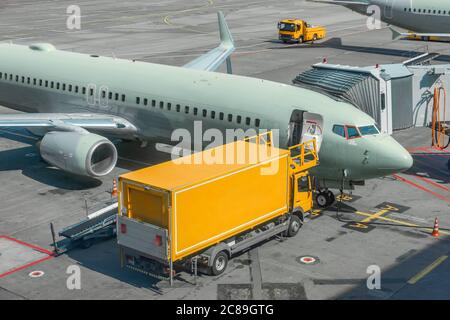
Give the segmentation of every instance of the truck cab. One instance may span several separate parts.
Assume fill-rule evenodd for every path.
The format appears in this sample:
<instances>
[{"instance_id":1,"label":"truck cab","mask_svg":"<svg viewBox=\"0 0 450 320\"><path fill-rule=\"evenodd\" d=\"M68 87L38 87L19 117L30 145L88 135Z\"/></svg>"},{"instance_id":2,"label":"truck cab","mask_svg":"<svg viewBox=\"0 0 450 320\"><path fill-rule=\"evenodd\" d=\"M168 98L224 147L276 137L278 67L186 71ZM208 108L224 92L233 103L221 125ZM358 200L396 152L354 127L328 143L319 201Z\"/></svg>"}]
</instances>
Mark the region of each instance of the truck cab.
<instances>
[{"instance_id":1,"label":"truck cab","mask_svg":"<svg viewBox=\"0 0 450 320\"><path fill-rule=\"evenodd\" d=\"M326 29L321 26L312 26L305 21L300 19L286 19L282 20L278 23L279 39L285 43L291 42L295 42L299 43L318 40L324 38L326 35Z\"/></svg>"}]
</instances>

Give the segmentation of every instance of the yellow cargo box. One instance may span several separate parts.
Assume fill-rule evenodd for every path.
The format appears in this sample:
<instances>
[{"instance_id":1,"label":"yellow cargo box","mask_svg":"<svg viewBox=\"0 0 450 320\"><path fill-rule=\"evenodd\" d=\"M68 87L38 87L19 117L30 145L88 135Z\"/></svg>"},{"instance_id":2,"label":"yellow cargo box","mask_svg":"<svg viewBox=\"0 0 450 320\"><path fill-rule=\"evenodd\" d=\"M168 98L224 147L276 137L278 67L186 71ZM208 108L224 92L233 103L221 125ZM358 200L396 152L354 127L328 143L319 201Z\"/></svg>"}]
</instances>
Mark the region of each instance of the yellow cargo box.
<instances>
[{"instance_id":1,"label":"yellow cargo box","mask_svg":"<svg viewBox=\"0 0 450 320\"><path fill-rule=\"evenodd\" d=\"M173 278L173 263L183 267L190 266L196 272L198 263L216 276L224 271L231 256L278 234L284 234L289 237L295 236L302 225L304 214L312 209L312 184L307 170L318 163L315 139L284 150L271 146L271 133L244 140L231 143L172 161L125 174L119 177L119 209L117 238L122 265L143 273L157 276L170 274L170 282Z\"/></svg>"},{"instance_id":2,"label":"yellow cargo box","mask_svg":"<svg viewBox=\"0 0 450 320\"><path fill-rule=\"evenodd\" d=\"M135 242L121 241L121 231L128 227L119 227L119 244L127 245L162 260L169 259L174 262L258 225L288 211L289 203L288 187L289 161L289 151L276 148L270 146L255 159L250 156L256 144L243 141L239 141L227 145L179 159L125 174L119 177L119 209L123 218L120 222L126 225L134 221L167 230L167 240L165 234L155 234L156 239L149 239L147 234L148 244L138 244L144 239L138 238ZM205 163L205 158L199 164L199 156L223 153L225 158L231 150L235 151L231 161L223 159L225 163ZM155 252L146 246L156 242L167 252ZM163 242L167 241L167 247Z\"/></svg>"}]
</instances>

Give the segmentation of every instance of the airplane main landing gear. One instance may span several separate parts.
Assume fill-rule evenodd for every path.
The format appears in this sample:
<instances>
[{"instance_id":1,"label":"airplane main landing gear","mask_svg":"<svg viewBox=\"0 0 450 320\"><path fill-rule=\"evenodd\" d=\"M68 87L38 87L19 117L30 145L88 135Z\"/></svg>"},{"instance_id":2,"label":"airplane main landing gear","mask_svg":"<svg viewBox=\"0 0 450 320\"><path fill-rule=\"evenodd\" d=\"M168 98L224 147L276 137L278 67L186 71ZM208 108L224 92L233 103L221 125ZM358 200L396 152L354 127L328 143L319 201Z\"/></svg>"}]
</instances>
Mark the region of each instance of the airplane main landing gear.
<instances>
[{"instance_id":1,"label":"airplane main landing gear","mask_svg":"<svg viewBox=\"0 0 450 320\"><path fill-rule=\"evenodd\" d=\"M335 196L334 195L331 191L327 190L323 190L325 191L320 191L316 196L316 202L317 204L320 208L324 208L329 206L333 204L335 200Z\"/></svg>"}]
</instances>

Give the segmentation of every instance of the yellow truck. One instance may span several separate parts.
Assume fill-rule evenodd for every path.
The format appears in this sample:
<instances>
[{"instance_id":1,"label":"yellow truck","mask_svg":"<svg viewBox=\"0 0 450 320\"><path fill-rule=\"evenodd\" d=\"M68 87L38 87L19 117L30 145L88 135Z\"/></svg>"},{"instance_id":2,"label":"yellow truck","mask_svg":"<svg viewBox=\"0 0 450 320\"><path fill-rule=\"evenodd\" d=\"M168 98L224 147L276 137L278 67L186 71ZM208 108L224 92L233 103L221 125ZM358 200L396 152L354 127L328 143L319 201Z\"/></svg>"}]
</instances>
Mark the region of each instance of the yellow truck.
<instances>
[{"instance_id":1,"label":"yellow truck","mask_svg":"<svg viewBox=\"0 0 450 320\"><path fill-rule=\"evenodd\" d=\"M319 164L315 140L308 141L286 150L273 147L269 134L234 142L182 158L121 175L119 179L119 212L117 224L117 239L120 250L121 266L172 281L175 272L191 267L192 273L199 271L215 275L223 273L231 256L279 233L289 237L296 235L302 224L305 216L312 208L312 183L307 170ZM202 161L212 154L225 154L226 161Z\"/></svg>"},{"instance_id":2,"label":"yellow truck","mask_svg":"<svg viewBox=\"0 0 450 320\"><path fill-rule=\"evenodd\" d=\"M325 38L326 34L326 28L322 26L313 26L309 25L306 21L299 19L287 19L283 20L278 23L279 39L285 43L291 42L304 43L302 42L314 41Z\"/></svg>"}]
</instances>

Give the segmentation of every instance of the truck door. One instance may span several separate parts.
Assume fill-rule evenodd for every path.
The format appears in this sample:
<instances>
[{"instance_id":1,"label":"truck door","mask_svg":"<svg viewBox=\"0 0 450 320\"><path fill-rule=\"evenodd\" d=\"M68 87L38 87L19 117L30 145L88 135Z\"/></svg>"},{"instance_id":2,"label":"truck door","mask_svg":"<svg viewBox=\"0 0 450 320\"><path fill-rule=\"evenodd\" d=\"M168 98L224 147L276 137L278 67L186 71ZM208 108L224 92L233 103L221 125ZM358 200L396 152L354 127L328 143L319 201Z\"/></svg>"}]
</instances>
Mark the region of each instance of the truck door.
<instances>
[{"instance_id":1,"label":"truck door","mask_svg":"<svg viewBox=\"0 0 450 320\"><path fill-rule=\"evenodd\" d=\"M312 206L312 191L311 178L307 172L302 172L295 174L295 181L294 188L295 186L294 195L294 208L301 207L304 212L311 210Z\"/></svg>"}]
</instances>

